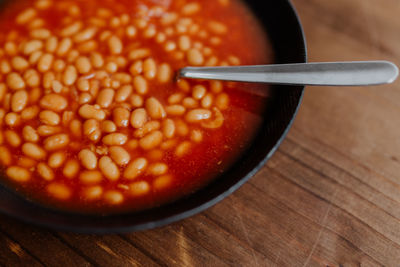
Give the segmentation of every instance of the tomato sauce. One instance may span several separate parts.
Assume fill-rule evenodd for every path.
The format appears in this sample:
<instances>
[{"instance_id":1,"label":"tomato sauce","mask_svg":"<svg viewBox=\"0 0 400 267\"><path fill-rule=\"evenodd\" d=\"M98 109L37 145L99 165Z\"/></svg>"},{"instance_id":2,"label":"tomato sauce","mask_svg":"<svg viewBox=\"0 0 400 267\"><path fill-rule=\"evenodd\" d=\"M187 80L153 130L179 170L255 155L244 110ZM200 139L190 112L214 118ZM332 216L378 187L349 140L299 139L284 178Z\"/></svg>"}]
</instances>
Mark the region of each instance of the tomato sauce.
<instances>
[{"instance_id":1,"label":"tomato sauce","mask_svg":"<svg viewBox=\"0 0 400 267\"><path fill-rule=\"evenodd\" d=\"M90 200L80 193L87 187L78 178L70 179L64 177L62 168L54 169L55 179L71 190L71 196L67 199L55 198L45 190L49 182L43 179L33 172L32 179L23 183L15 182L4 175L1 182L13 188L29 199L53 208L76 212L105 214L147 209L165 204L188 195L211 182L232 165L249 145L263 121L263 114L272 96L266 85L223 82L223 92L229 96L229 107L221 111L225 120L221 128L214 129L203 129L196 124L187 124L189 131L198 130L202 132L202 142L190 142L190 151L181 157L177 157L174 149L153 149L149 151L127 148L127 144L121 145L128 150L132 159L143 157L155 162L164 162L168 167L168 177L167 186L160 188L153 186L157 177L144 172L134 181L146 181L151 185L149 191L144 195L132 196L125 192L132 181L121 179L116 182L104 179L98 184L104 192L117 189L124 196L124 200L117 205L101 201ZM205 58L215 57L219 59L218 65L228 65L235 64L235 59L229 60L232 56L240 60L241 65L267 64L272 62L272 50L266 35L258 21L242 1L204 0L79 0L53 1L57 8L50 8L40 11L41 18L45 20L47 29L55 32L64 26L63 19L70 16L70 5L77 6L80 11L79 18L86 22L97 13L99 8L111 10L113 14L128 14L132 20L139 18L154 25L156 29L163 28L159 22L166 12L179 14L177 19L189 17L201 27L206 28L210 21L217 21L225 26L228 31L223 36L213 35L202 37L200 33L191 35L192 43L198 42L207 47L212 47L212 53ZM190 65L185 59L178 59L173 51L166 51L165 42L160 43L154 38L145 38L138 33L135 38L121 37L124 47L141 47L150 49L152 58L159 62L167 62L175 73L180 68ZM38 1L11 1L2 8L0 19L0 47L4 47L6 41L16 32L18 36L29 35L30 30L17 24L14 18L22 11ZM155 80L148 80L149 91L146 95L158 98L163 106L168 106L168 97L180 91L176 80L172 79L167 83L160 83ZM67 126L62 131L70 135L71 143L62 150L68 158L78 159L78 153L81 148L90 146L93 141L80 137L76 137ZM12 129L19 133L26 124L36 128L41 124L39 120L31 120L13 128L2 124L1 131ZM181 9L189 3L198 3L201 9L191 15L181 15ZM79 107L75 95L69 92L68 97L69 104L68 110L78 114ZM210 81L187 80L191 88L197 85L203 85L210 91ZM20 148L10 148L13 162L18 162L18 158L24 156ZM108 55L108 45L101 42L95 50L103 55ZM128 127L118 131L127 135L129 140L136 139L133 135L134 129ZM187 141L189 136L177 136L173 139L178 143ZM130 63L118 71L129 73ZM179 33L170 37L173 42L178 43ZM2 74L0 82L6 82L6 75ZM118 33L122 26L110 29ZM162 12L155 9L148 11L155 7L161 7ZM6 53L2 58L11 59ZM22 37L15 37L16 43ZM214 46L218 39L220 43ZM85 169L81 167L80 172ZM142 31L137 27L138 32Z\"/></svg>"}]
</instances>

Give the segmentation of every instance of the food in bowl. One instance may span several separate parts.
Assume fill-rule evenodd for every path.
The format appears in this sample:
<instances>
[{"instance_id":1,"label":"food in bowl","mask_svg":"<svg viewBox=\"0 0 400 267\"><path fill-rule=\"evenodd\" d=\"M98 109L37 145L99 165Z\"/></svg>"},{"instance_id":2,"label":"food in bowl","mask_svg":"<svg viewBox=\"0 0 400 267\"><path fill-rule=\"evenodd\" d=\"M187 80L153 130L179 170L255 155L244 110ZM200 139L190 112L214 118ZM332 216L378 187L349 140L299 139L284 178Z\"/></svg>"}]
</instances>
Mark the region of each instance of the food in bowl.
<instances>
[{"instance_id":1,"label":"food in bowl","mask_svg":"<svg viewBox=\"0 0 400 267\"><path fill-rule=\"evenodd\" d=\"M73 0L59 1L45 0L27 1L21 0L5 4L0 21L0 122L0 160L3 172L2 181L21 192L28 198L54 208L78 212L109 213L144 209L164 204L187 195L206 184L230 166L247 147L260 125L268 96L265 86L213 81L187 80L176 80L175 74L178 69L187 66L214 66L264 64L272 61L266 36L256 20L240 1L232 0L135 0L93 0L83 1ZM263 93L254 94L247 90L262 87Z\"/></svg>"}]
</instances>

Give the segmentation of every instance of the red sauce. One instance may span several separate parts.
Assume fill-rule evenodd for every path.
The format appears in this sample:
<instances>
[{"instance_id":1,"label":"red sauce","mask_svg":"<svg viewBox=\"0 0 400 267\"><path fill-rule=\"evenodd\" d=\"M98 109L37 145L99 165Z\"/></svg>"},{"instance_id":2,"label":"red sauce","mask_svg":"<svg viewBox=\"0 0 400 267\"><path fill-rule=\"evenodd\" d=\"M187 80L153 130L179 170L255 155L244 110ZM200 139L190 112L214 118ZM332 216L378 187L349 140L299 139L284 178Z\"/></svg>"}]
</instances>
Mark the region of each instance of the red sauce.
<instances>
[{"instance_id":1,"label":"red sauce","mask_svg":"<svg viewBox=\"0 0 400 267\"><path fill-rule=\"evenodd\" d=\"M46 192L47 181L35 174L29 182L17 183L5 177L2 180L30 199L51 207L78 212L101 213L111 213L145 209L164 204L188 195L207 184L232 165L251 142L263 120L262 116L270 96L266 86L240 83L224 83L224 92L229 95L229 106L227 110L222 111L225 120L221 128L203 130L203 141L198 144L192 144L190 152L182 157L177 157L172 149L165 152L160 160L168 165L168 173L174 179L166 188L158 190L153 187L147 194L135 197L129 196L119 205L111 205L103 201L91 201L79 194L85 186L77 179L68 179L62 176L62 168L55 170L55 177L72 190L72 197L67 200L61 200L53 197ZM200 11L188 17L204 28L213 19L227 26L228 33L222 36L220 45L213 47L211 39L192 35L192 42L198 42L213 48L212 55L229 63L228 58L233 55L240 59L240 65L270 64L272 60L271 50L264 31L245 5L239 1L231 0L226 7L215 0L118 0L87 0L83 1L73 0L70 1L53 1L64 6L57 9L51 8L40 13L46 22L46 28L53 30L62 28L63 18L68 14L68 7L74 4L80 8L82 18L87 19L95 15L99 7L107 8L117 14L128 14L133 17L140 17L141 10L146 10L157 5L163 7L169 12L179 13L185 3L199 3L201 7ZM29 34L29 29L19 26L15 22L15 16L35 1L20 1L9 3L1 13L0 26L0 48L9 37L10 28L16 30L20 36ZM142 47L150 48L153 58L158 62L168 62L174 71L187 65L184 60L176 60L171 52L166 52L164 47L151 38L147 39L138 35L135 39L122 38L124 47L138 44ZM149 81L150 95L157 97L163 105L167 105L167 97L180 90L172 79L169 83L161 84L156 81ZM104 191L117 189L123 192L122 186L124 181L116 183L105 179L100 184ZM13 129L18 133L28 124L36 128L41 124L38 120L33 120L16 127L2 126L0 130ZM138 149L130 152L132 158L141 156L149 157L149 152ZM74 147L68 147L63 151L71 157L76 158L79 151ZM156 177L145 174L136 179L152 184ZM11 152L15 163L22 155L21 148L14 148ZM90 145L90 140L72 137L73 142L80 143L82 147ZM187 80L192 86L202 84L209 90L210 82ZM69 98L70 104L69 110L76 112L79 106L73 103L75 99L71 94ZM146 17L149 23L159 26L159 14L152 17ZM100 43L97 51L103 54L108 53L107 43ZM132 138L132 128L119 130ZM190 129L201 129L196 125L188 124ZM187 137L176 137L178 142L187 140ZM119 70L129 73L129 65ZM5 83L5 75L2 75L0 81ZM11 58L4 54L4 58ZM113 30L118 31L118 27Z\"/></svg>"}]
</instances>

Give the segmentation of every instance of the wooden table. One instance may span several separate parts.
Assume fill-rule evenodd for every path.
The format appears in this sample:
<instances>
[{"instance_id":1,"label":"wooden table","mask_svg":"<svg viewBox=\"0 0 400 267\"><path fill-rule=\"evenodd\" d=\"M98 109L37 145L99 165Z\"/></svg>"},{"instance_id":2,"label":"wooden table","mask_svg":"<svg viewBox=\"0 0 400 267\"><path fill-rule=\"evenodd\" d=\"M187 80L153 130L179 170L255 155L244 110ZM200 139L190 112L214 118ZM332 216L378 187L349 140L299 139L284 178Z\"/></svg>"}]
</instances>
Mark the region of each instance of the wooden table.
<instances>
[{"instance_id":1,"label":"wooden table","mask_svg":"<svg viewBox=\"0 0 400 267\"><path fill-rule=\"evenodd\" d=\"M158 229L134 234L98 236L53 232L22 224L4 216L0 216L0 265L9 266L133 266L137 265L150 266L164 265L173 266L314 266L400 266L400 82L388 86L363 88L308 88L298 117L286 140L265 167L248 183L230 197L207 211L186 220ZM400 64L400 0L293 0L303 21L308 41L310 61L388 59Z\"/></svg>"}]
</instances>

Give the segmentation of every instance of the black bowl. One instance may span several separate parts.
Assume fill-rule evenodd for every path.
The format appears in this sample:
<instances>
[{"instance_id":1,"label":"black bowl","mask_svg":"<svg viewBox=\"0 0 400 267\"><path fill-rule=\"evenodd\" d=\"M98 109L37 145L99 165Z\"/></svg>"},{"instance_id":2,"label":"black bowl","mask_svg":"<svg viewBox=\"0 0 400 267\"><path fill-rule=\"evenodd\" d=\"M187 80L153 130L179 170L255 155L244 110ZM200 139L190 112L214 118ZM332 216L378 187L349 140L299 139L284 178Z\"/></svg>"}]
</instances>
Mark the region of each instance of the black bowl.
<instances>
[{"instance_id":1,"label":"black bowl","mask_svg":"<svg viewBox=\"0 0 400 267\"><path fill-rule=\"evenodd\" d=\"M268 118L263 124L252 145L230 169L207 186L185 198L164 206L140 212L106 216L102 217L91 215L74 214L51 210L29 201L0 186L0 212L23 221L59 230L63 230L88 233L116 233L143 230L157 227L186 218L202 211L217 203L236 190L255 174L266 162L276 150L286 135L295 117L303 95L304 87L273 86L274 98L268 111ZM304 36L301 25L294 9L289 0L269 0L265 1L253 0L247 0L246 2L262 23L266 30L273 45L276 63L297 63L306 62L306 48Z\"/></svg>"}]
</instances>

